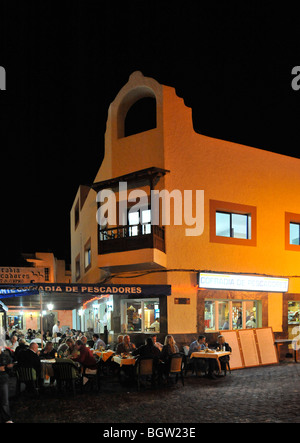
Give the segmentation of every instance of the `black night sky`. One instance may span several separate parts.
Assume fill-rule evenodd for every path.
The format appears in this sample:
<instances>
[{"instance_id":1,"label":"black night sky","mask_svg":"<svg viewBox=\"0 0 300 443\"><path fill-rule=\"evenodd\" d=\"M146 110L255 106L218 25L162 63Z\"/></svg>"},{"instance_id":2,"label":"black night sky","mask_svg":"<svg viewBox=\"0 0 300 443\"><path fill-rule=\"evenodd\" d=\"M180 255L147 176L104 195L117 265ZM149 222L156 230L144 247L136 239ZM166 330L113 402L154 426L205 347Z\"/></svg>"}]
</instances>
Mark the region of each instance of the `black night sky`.
<instances>
[{"instance_id":1,"label":"black night sky","mask_svg":"<svg viewBox=\"0 0 300 443\"><path fill-rule=\"evenodd\" d=\"M270 1L260 2L234 2L189 1L181 2L159 1L93 1L1 1L0 5L0 66L5 67L7 78L7 91L0 91L1 198L1 266L19 264L20 252L51 251L59 258L70 259L69 214L78 186L93 181L103 158L105 130L108 106L134 70L138 70L164 84L174 87L177 93L193 111L194 130L202 134L300 158L300 92L291 89L292 67L300 65L300 40L297 13L292 6L282 6Z\"/></svg>"}]
</instances>

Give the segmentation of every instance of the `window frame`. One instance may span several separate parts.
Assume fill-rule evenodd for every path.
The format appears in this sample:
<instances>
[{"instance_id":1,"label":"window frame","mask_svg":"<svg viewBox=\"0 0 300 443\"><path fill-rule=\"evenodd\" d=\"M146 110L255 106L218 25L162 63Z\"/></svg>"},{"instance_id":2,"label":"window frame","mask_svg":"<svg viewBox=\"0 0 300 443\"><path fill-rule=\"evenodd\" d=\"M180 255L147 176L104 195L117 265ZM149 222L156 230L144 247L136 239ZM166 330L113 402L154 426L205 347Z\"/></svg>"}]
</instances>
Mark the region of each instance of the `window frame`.
<instances>
[{"instance_id":1,"label":"window frame","mask_svg":"<svg viewBox=\"0 0 300 443\"><path fill-rule=\"evenodd\" d=\"M300 225L300 214L288 212L285 212L285 248L286 250L295 251L300 251L300 243L299 245L291 244L290 241L290 225L291 223L298 224Z\"/></svg>"},{"instance_id":2,"label":"window frame","mask_svg":"<svg viewBox=\"0 0 300 443\"><path fill-rule=\"evenodd\" d=\"M125 326L125 330L129 333L150 334L161 333L161 322L160 325L160 331L152 331L146 330L145 321L145 305L150 302L154 304L158 304L159 308L159 319L161 314L161 302L159 296L154 298L128 299L122 299L120 303L121 325ZM128 304L141 303L141 310L142 314L141 321L141 330L128 330L128 325L126 317L126 306L128 302Z\"/></svg>"},{"instance_id":3,"label":"window frame","mask_svg":"<svg viewBox=\"0 0 300 443\"><path fill-rule=\"evenodd\" d=\"M210 200L210 242L236 245L251 246L257 246L257 208L254 206L214 200ZM220 236L216 234L216 216L217 212L224 213L243 215L251 216L251 238L246 239L242 238ZM229 217L232 219L232 216Z\"/></svg>"},{"instance_id":4,"label":"window frame","mask_svg":"<svg viewBox=\"0 0 300 443\"><path fill-rule=\"evenodd\" d=\"M86 243L85 242L84 251L84 269L86 273L91 267L92 265L92 258L91 243L91 239L90 237ZM89 250L89 253L90 261L87 266L86 264L86 252L87 254Z\"/></svg>"},{"instance_id":5,"label":"window frame","mask_svg":"<svg viewBox=\"0 0 300 443\"><path fill-rule=\"evenodd\" d=\"M75 278L77 282L81 277L81 265L80 254L78 254L75 259Z\"/></svg>"},{"instance_id":6,"label":"window frame","mask_svg":"<svg viewBox=\"0 0 300 443\"><path fill-rule=\"evenodd\" d=\"M204 333L210 333L226 331L238 330L246 328L247 319L246 314L246 306L247 302L252 302L254 305L256 313L256 321L257 325L256 328L262 327L262 316L261 299L235 299L205 298L204 303L209 302L213 303L214 328L207 328L205 325L205 318L204 321ZM219 310L219 304L224 302L228 303L228 317L229 329L219 329L219 319L220 315ZM241 303L242 322L242 326L238 329L237 327L233 328L233 303ZM254 329L253 327L248 329Z\"/></svg>"}]
</instances>

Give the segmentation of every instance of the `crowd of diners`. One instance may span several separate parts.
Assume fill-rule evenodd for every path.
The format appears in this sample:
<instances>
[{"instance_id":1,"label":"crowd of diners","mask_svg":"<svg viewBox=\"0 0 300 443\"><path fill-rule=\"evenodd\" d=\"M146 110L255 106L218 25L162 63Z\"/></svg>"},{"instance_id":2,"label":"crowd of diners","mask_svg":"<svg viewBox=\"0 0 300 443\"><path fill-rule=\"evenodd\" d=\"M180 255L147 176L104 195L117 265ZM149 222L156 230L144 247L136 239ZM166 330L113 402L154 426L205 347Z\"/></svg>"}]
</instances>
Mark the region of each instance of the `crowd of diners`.
<instances>
[{"instance_id":1,"label":"crowd of diners","mask_svg":"<svg viewBox=\"0 0 300 443\"><path fill-rule=\"evenodd\" d=\"M34 368L39 382L39 388L43 390L43 376L41 360L44 360L63 357L74 363L76 367L86 370L96 370L98 358L94 351L104 351L108 349L112 350L115 354L123 356L130 355L135 358L150 357L154 359L154 366L161 382L167 379L171 357L179 353L179 349L172 335L167 334L163 344L158 342L156 333L147 336L144 344L137 346L131 342L129 334L119 335L115 344L108 345L101 339L100 335L90 330L85 333L79 330L68 328L63 334L58 321L51 331L46 331L42 337L41 332L29 329L24 332L17 328L6 332L5 340L0 341L0 393L1 403L0 408L2 421L10 422L8 402L8 390L3 378L10 372L12 368L21 366ZM195 363L195 371L204 371L209 378L216 378L217 366L215 359L208 359L196 358ZM207 349L206 336L200 335L188 347L188 358L195 352ZM225 342L224 337L220 335L217 342L211 348L218 350L225 350L231 352L229 344ZM222 366L229 360L229 356L219 358Z\"/></svg>"}]
</instances>

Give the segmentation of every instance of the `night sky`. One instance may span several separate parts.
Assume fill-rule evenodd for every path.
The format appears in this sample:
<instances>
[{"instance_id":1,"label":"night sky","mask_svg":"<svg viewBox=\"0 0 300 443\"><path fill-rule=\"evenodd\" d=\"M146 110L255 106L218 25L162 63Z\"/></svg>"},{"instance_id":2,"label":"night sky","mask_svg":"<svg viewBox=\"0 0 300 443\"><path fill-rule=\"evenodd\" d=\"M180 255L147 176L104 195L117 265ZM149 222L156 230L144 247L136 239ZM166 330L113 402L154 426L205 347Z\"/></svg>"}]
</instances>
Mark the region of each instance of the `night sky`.
<instances>
[{"instance_id":1,"label":"night sky","mask_svg":"<svg viewBox=\"0 0 300 443\"><path fill-rule=\"evenodd\" d=\"M241 2L186 1L182 2L158 1L34 1L1 1L0 5L0 66L5 67L7 78L7 91L0 91L1 200L1 266L20 264L20 252L51 251L59 258L70 260L69 212L79 185L93 182L102 160L104 149L104 137L108 107L133 71L139 70L163 84L174 87L177 93L192 110L195 131L210 136L300 158L300 92L292 89L292 67L300 65L300 41L297 11L288 6L280 7L273 2L252 2L240 9Z\"/></svg>"}]
</instances>

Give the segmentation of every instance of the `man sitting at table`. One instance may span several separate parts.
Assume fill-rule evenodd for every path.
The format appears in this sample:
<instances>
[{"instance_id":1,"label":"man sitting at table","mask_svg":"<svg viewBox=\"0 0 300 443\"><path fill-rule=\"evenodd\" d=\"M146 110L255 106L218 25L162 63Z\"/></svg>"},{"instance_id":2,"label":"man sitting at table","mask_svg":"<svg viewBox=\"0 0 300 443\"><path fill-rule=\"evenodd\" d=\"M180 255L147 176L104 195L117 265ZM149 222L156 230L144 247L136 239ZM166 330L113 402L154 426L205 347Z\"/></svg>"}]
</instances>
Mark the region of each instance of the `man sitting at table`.
<instances>
[{"instance_id":1,"label":"man sitting at table","mask_svg":"<svg viewBox=\"0 0 300 443\"><path fill-rule=\"evenodd\" d=\"M77 354L69 356L72 360L78 362L85 368L91 369L95 369L97 368L96 361L91 350L84 345L81 340L77 340L75 344L75 351L77 351Z\"/></svg>"},{"instance_id":2,"label":"man sitting at table","mask_svg":"<svg viewBox=\"0 0 300 443\"><path fill-rule=\"evenodd\" d=\"M126 353L128 353L133 351L137 348L136 347L131 341L130 343L130 337L129 335L125 335L123 339L123 342L118 345L116 350L117 354Z\"/></svg>"},{"instance_id":3,"label":"man sitting at table","mask_svg":"<svg viewBox=\"0 0 300 443\"><path fill-rule=\"evenodd\" d=\"M157 342L157 336L155 333L152 337L153 342L154 346L158 348L160 352L161 350L162 352L163 345L159 342Z\"/></svg>"},{"instance_id":4,"label":"man sitting at table","mask_svg":"<svg viewBox=\"0 0 300 443\"><path fill-rule=\"evenodd\" d=\"M29 345L29 349L23 351L19 354L18 359L17 367L22 367L31 368L35 369L38 382L40 387L42 386L41 370L41 366L38 349L38 344L34 342L33 342ZM30 387L28 383L26 386L27 390Z\"/></svg>"},{"instance_id":5,"label":"man sitting at table","mask_svg":"<svg viewBox=\"0 0 300 443\"><path fill-rule=\"evenodd\" d=\"M25 339L21 338L23 339L19 339L19 344L16 349L13 356L14 361L18 361L18 359L19 353L28 349L28 346L25 340Z\"/></svg>"},{"instance_id":6,"label":"man sitting at table","mask_svg":"<svg viewBox=\"0 0 300 443\"><path fill-rule=\"evenodd\" d=\"M189 349L189 356L194 352L198 352L207 348L206 337L203 335L199 335L197 340L194 341L190 344Z\"/></svg>"},{"instance_id":7,"label":"man sitting at table","mask_svg":"<svg viewBox=\"0 0 300 443\"><path fill-rule=\"evenodd\" d=\"M105 348L103 349L105 350L106 345L103 340L99 337L99 335L95 333L96 334L93 334L92 338L94 342L94 350L101 350L101 348Z\"/></svg>"},{"instance_id":8,"label":"man sitting at table","mask_svg":"<svg viewBox=\"0 0 300 443\"><path fill-rule=\"evenodd\" d=\"M146 357L152 358L159 359L161 353L159 349L155 346L151 337L148 337L145 344L140 346L131 353L135 356Z\"/></svg>"},{"instance_id":9,"label":"man sitting at table","mask_svg":"<svg viewBox=\"0 0 300 443\"><path fill-rule=\"evenodd\" d=\"M215 361L211 359L198 358L194 358L194 367L197 374L198 370L200 372L207 372L209 378L215 378L214 374L214 370L216 369ZM190 346L189 349L189 358L195 352L200 352L198 351L206 350L208 346L206 342L206 337L203 335L199 335L197 340L193 341Z\"/></svg>"}]
</instances>

